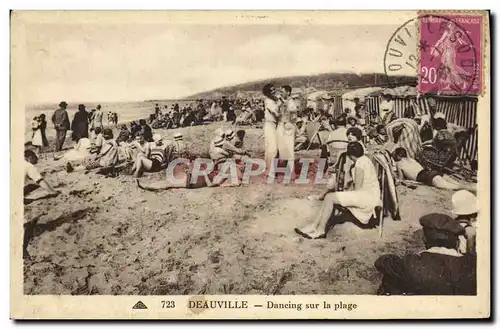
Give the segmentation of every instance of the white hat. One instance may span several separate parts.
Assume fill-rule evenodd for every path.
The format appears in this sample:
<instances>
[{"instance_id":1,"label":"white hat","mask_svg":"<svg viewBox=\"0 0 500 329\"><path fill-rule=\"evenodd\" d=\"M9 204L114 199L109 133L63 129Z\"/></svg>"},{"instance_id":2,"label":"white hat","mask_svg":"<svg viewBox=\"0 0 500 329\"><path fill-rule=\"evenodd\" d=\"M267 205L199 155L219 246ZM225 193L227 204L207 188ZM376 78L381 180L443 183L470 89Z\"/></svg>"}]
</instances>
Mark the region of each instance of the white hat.
<instances>
[{"instance_id":1,"label":"white hat","mask_svg":"<svg viewBox=\"0 0 500 329\"><path fill-rule=\"evenodd\" d=\"M225 134L226 138L230 139L234 138L234 131L231 129L229 129L225 131Z\"/></svg>"},{"instance_id":2,"label":"white hat","mask_svg":"<svg viewBox=\"0 0 500 329\"><path fill-rule=\"evenodd\" d=\"M173 137L174 137L174 140L180 140L184 137L183 136L180 132L176 132L178 133L175 133Z\"/></svg>"},{"instance_id":3,"label":"white hat","mask_svg":"<svg viewBox=\"0 0 500 329\"><path fill-rule=\"evenodd\" d=\"M461 190L454 193L452 197L452 205L453 207L452 212L457 215L468 215L473 214L478 212L477 197L469 191Z\"/></svg>"},{"instance_id":4,"label":"white hat","mask_svg":"<svg viewBox=\"0 0 500 329\"><path fill-rule=\"evenodd\" d=\"M214 144L216 147L220 147L222 146L224 142L224 138L222 137L218 137L214 140Z\"/></svg>"},{"instance_id":5,"label":"white hat","mask_svg":"<svg viewBox=\"0 0 500 329\"><path fill-rule=\"evenodd\" d=\"M153 141L156 142L160 141L164 138L159 134L154 134L153 137Z\"/></svg>"},{"instance_id":6,"label":"white hat","mask_svg":"<svg viewBox=\"0 0 500 329\"><path fill-rule=\"evenodd\" d=\"M436 114L435 112L434 119L443 118L441 119L446 119L446 118L445 114L441 112L437 112Z\"/></svg>"}]
</instances>

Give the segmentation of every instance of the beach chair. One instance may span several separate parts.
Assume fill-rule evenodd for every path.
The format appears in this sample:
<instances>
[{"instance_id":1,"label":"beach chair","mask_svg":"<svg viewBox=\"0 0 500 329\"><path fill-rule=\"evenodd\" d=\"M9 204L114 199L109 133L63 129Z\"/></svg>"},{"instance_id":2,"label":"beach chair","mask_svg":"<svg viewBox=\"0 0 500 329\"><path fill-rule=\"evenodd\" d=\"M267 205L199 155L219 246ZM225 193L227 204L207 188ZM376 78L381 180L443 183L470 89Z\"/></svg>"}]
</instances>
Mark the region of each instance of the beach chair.
<instances>
[{"instance_id":1,"label":"beach chair","mask_svg":"<svg viewBox=\"0 0 500 329\"><path fill-rule=\"evenodd\" d=\"M372 155L372 160L376 168L381 191L381 206L375 208L376 220L379 227L379 237L381 238L383 234L383 229L385 214L390 212L393 220L400 220L399 205L397 192L395 186L395 182L392 169L392 161L388 151L377 151Z\"/></svg>"},{"instance_id":2,"label":"beach chair","mask_svg":"<svg viewBox=\"0 0 500 329\"><path fill-rule=\"evenodd\" d=\"M311 121L306 124L306 132L308 137L309 143L307 148L306 151L309 150L315 138L317 138L320 146L324 144L322 140L319 133L322 126L320 122L311 122Z\"/></svg>"}]
</instances>

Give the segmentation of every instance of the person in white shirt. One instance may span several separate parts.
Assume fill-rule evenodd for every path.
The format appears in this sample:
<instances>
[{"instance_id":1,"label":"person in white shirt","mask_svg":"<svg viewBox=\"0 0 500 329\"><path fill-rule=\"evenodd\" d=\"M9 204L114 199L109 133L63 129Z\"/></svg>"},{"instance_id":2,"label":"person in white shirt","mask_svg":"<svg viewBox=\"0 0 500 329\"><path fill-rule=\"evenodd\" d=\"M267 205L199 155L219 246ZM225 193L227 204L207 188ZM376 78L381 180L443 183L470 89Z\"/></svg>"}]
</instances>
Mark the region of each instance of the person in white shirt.
<instances>
[{"instance_id":1,"label":"person in white shirt","mask_svg":"<svg viewBox=\"0 0 500 329\"><path fill-rule=\"evenodd\" d=\"M346 117L345 115L340 115L336 120L336 124L337 128L329 134L328 141L326 142L329 153L329 164L335 164L337 161L341 153L345 152L348 142L347 136Z\"/></svg>"},{"instance_id":2,"label":"person in white shirt","mask_svg":"<svg viewBox=\"0 0 500 329\"><path fill-rule=\"evenodd\" d=\"M278 149L279 158L288 161L293 173L294 158L295 132L296 128L295 123L297 116L298 108L293 98L291 98L292 87L288 85L282 86L283 108L281 117L277 125Z\"/></svg>"},{"instance_id":3,"label":"person in white shirt","mask_svg":"<svg viewBox=\"0 0 500 329\"><path fill-rule=\"evenodd\" d=\"M49 193L43 197L51 197L56 196L60 194L60 192L55 190L47 183L38 170L35 166L38 162L38 158L33 150L26 150L24 153L24 177L25 181L24 190L24 197L28 196L32 191L39 187L41 187ZM30 180L36 184L26 184L26 180ZM31 199L32 202L35 199Z\"/></svg>"},{"instance_id":4,"label":"person in white shirt","mask_svg":"<svg viewBox=\"0 0 500 329\"><path fill-rule=\"evenodd\" d=\"M457 216L455 219L464 229L464 235L459 236L459 244L458 251L463 254L469 253L470 254L476 254L476 239L477 219L479 210L477 197L469 191L461 190L454 193L452 197L452 207L453 205L452 213Z\"/></svg>"},{"instance_id":5,"label":"person in white shirt","mask_svg":"<svg viewBox=\"0 0 500 329\"><path fill-rule=\"evenodd\" d=\"M264 105L265 109L264 124L263 129L265 141L265 159L267 171L271 169L271 165L274 159L278 154L278 139L277 126L280 119L281 115L279 110L280 102L276 96L276 90L273 84L266 84L263 88L263 95L265 96Z\"/></svg>"},{"instance_id":6,"label":"person in white shirt","mask_svg":"<svg viewBox=\"0 0 500 329\"><path fill-rule=\"evenodd\" d=\"M327 224L332 214L338 206L345 207L347 211L342 212L341 218L337 218L337 222L351 221L365 226L369 225L370 219L374 218L375 208L380 205L381 192L376 170L374 165L370 159L364 153L363 147L359 142L349 143L347 150L347 155L355 164L352 175L354 179L354 189L349 191L333 192L326 194L320 210L314 222L301 229L295 228L295 232L304 237L311 239L326 238L326 230Z\"/></svg>"}]
</instances>

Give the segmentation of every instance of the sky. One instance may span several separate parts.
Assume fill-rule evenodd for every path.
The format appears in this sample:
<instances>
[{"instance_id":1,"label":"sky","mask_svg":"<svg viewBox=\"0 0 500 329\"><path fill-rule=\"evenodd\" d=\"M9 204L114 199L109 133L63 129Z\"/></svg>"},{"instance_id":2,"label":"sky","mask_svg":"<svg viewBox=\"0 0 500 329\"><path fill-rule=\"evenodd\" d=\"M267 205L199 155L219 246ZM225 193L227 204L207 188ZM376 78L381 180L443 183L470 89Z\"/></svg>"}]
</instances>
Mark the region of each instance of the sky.
<instances>
[{"instance_id":1,"label":"sky","mask_svg":"<svg viewBox=\"0 0 500 329\"><path fill-rule=\"evenodd\" d=\"M388 41L398 26L394 25L285 25L209 25L111 24L32 24L26 26L26 73L28 77L25 88L31 102L84 101L125 101L155 99L175 99L216 88L254 80L284 76L333 72L384 73L384 54Z\"/></svg>"}]
</instances>

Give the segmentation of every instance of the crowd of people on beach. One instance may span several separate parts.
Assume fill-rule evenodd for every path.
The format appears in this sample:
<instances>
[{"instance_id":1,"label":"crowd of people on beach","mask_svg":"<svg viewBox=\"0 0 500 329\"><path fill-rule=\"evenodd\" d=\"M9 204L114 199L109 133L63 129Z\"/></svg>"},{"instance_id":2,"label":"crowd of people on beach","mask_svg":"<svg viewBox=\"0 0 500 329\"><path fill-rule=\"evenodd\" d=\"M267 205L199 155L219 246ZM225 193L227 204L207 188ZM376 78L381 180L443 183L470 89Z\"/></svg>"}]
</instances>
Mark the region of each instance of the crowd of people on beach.
<instances>
[{"instance_id":1,"label":"crowd of people on beach","mask_svg":"<svg viewBox=\"0 0 500 329\"><path fill-rule=\"evenodd\" d=\"M56 132L56 152L61 151L67 131L71 129L75 147L63 154L55 154L53 159L64 161L67 173L75 171L96 172L114 177L127 167L136 179L137 186L143 190L156 191L174 188L193 188L241 185L241 177L250 154L244 147L245 130L239 129L238 125L261 123L264 141L265 176L276 176L278 165L284 165L292 177L297 175L298 163L297 154L308 151L312 146L320 149L320 158L327 160L325 170L330 176L324 192L307 198L321 202L321 206L316 216L306 226L294 229L297 234L308 239L324 238L332 226L351 221L365 230L380 226L381 217L390 212L394 220L401 220L398 207L396 184L415 190L420 184L454 192L451 202L456 218L440 213L427 214L420 219L425 238L426 249L423 253L404 256L386 255L379 258L374 266L384 275L379 294L476 294L475 258L475 228L478 209L474 182L465 182L453 177L453 166L459 156L470 131L446 121L444 114L438 112L430 99L431 112L423 116L416 116L414 111L407 111L408 117L397 118L389 96L385 96L377 117L368 124L367 116L371 115L359 100L354 108L345 108L343 113L335 117L325 108L305 108L289 85L278 87L267 83L262 90L262 99L214 100L200 100L189 105L172 104L170 108L157 104L148 121L144 119L121 125L115 137L112 129L103 125L101 105L89 113L81 103L70 125L65 102L61 102L51 118ZM208 174L192 178L198 154L194 154L181 133L175 133L172 140L167 140L155 129L170 129L195 125L217 120L226 121L230 128L216 130L207 148L213 168ZM25 176L47 190L50 196L57 196L57 192L36 172L37 156L35 151L28 148L25 152ZM182 159L188 159L173 168L174 181L165 180L149 182L138 180L144 173L168 170L169 165ZM36 147L47 146L45 116L33 119L33 134L32 145ZM236 164L237 181L221 174L229 163ZM115 112L111 117L114 126L119 123ZM318 138L321 133L328 138Z\"/></svg>"}]
</instances>

